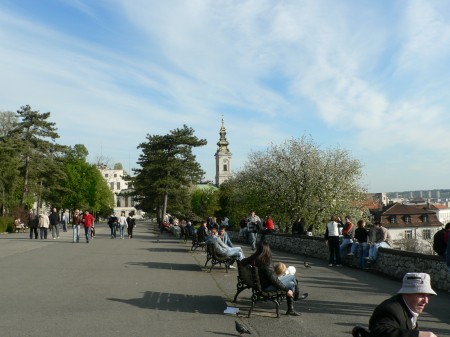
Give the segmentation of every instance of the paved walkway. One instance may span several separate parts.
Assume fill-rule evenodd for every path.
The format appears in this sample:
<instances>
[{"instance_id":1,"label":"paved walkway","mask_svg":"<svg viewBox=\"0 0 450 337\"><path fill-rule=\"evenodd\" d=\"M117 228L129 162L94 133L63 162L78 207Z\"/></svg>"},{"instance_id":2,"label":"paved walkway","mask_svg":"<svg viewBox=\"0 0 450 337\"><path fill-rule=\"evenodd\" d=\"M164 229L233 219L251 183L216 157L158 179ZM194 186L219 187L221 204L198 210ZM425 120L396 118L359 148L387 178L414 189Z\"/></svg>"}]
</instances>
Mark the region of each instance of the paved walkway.
<instances>
[{"instance_id":1,"label":"paved walkway","mask_svg":"<svg viewBox=\"0 0 450 337\"><path fill-rule=\"evenodd\" d=\"M236 304L230 303L236 291L236 270L227 273L218 267L210 273L202 269L205 259L205 252L190 252L190 245L167 234L159 235L152 224L139 222L134 239L109 239L109 229L104 225L97 226L97 236L92 242L75 244L71 242L71 231L62 234L59 240L31 240L23 233L0 235L0 336L96 336L100 337L129 336L237 336L233 322L238 319L250 328L253 336L328 336L332 337L349 336L351 328L357 323L366 324L375 305L398 290L400 282L350 268L329 268L324 260L307 259L312 268L304 268L303 257L275 252L274 261L283 261L288 265L295 265L304 291L310 294L309 299L297 303L296 309L302 312L302 316L274 318L274 308L272 303L258 304L250 319L245 317L249 304L250 290L242 292ZM439 336L450 336L449 293L439 293L431 302L419 320L420 326L432 330ZM237 318L222 313L227 306L237 306L245 316ZM252 253L246 245L243 251L248 255ZM283 303L280 309L285 310L287 304Z\"/></svg>"}]
</instances>

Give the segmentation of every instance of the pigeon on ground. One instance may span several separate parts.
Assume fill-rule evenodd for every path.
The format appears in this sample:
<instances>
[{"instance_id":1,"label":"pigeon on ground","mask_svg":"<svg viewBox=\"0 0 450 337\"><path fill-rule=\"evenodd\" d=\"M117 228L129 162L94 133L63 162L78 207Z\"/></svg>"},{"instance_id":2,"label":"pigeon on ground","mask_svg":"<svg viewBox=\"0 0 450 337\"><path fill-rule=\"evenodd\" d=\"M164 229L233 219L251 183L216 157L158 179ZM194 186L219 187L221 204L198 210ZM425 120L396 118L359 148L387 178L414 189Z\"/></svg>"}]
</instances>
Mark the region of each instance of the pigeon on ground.
<instances>
[{"instance_id":1,"label":"pigeon on ground","mask_svg":"<svg viewBox=\"0 0 450 337\"><path fill-rule=\"evenodd\" d=\"M235 321L235 326L237 333L238 331L240 335L247 333L247 334L251 334L251 332L243 325L237 321Z\"/></svg>"},{"instance_id":2,"label":"pigeon on ground","mask_svg":"<svg viewBox=\"0 0 450 337\"><path fill-rule=\"evenodd\" d=\"M305 260L304 265L306 268L310 268L312 267L308 264L310 263L307 263Z\"/></svg>"}]
</instances>

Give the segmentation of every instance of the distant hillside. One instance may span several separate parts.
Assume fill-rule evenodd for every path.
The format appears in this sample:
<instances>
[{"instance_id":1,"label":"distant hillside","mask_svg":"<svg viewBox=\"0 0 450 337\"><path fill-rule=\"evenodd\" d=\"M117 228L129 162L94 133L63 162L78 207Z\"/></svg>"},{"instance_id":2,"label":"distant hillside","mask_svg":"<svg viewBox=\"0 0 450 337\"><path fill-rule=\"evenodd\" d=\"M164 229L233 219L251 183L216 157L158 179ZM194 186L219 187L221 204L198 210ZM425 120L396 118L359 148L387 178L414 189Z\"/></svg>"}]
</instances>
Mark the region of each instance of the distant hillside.
<instances>
[{"instance_id":1,"label":"distant hillside","mask_svg":"<svg viewBox=\"0 0 450 337\"><path fill-rule=\"evenodd\" d=\"M390 198L405 198L410 199L414 198L435 199L450 199L450 189L437 189L435 190L418 190L414 191L392 192L388 192L387 195Z\"/></svg>"}]
</instances>

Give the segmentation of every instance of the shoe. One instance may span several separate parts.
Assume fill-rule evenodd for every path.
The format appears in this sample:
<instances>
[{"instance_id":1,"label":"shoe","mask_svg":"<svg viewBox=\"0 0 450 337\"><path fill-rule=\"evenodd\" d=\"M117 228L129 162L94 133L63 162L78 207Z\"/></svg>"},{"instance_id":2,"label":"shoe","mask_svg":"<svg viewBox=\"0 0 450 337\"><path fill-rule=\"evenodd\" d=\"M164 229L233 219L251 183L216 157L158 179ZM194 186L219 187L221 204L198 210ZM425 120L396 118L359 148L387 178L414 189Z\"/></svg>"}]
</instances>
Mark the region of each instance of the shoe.
<instances>
[{"instance_id":1,"label":"shoe","mask_svg":"<svg viewBox=\"0 0 450 337\"><path fill-rule=\"evenodd\" d=\"M331 267L334 265L332 264L327 265L330 267Z\"/></svg>"},{"instance_id":2,"label":"shoe","mask_svg":"<svg viewBox=\"0 0 450 337\"><path fill-rule=\"evenodd\" d=\"M53 237L53 241L54 240L57 238Z\"/></svg>"},{"instance_id":3,"label":"shoe","mask_svg":"<svg viewBox=\"0 0 450 337\"><path fill-rule=\"evenodd\" d=\"M294 301L302 300L307 298L309 294L307 293L305 293L300 296L300 295L296 293L294 296Z\"/></svg>"},{"instance_id":4,"label":"shoe","mask_svg":"<svg viewBox=\"0 0 450 337\"><path fill-rule=\"evenodd\" d=\"M364 257L364 259L368 260L372 259L369 257Z\"/></svg>"},{"instance_id":5,"label":"shoe","mask_svg":"<svg viewBox=\"0 0 450 337\"><path fill-rule=\"evenodd\" d=\"M346 255L348 256L353 256L354 254L355 253L351 253L351 252Z\"/></svg>"},{"instance_id":6,"label":"shoe","mask_svg":"<svg viewBox=\"0 0 450 337\"><path fill-rule=\"evenodd\" d=\"M59 235L57 238L58 239L60 239Z\"/></svg>"},{"instance_id":7,"label":"shoe","mask_svg":"<svg viewBox=\"0 0 450 337\"><path fill-rule=\"evenodd\" d=\"M294 310L288 310L286 313L286 315L295 316L300 316L300 313L299 313Z\"/></svg>"},{"instance_id":8,"label":"shoe","mask_svg":"<svg viewBox=\"0 0 450 337\"><path fill-rule=\"evenodd\" d=\"M230 264L229 269L236 269L236 267L232 265L231 266Z\"/></svg>"},{"instance_id":9,"label":"shoe","mask_svg":"<svg viewBox=\"0 0 450 337\"><path fill-rule=\"evenodd\" d=\"M335 265L338 267L342 267L344 265L340 264Z\"/></svg>"}]
</instances>

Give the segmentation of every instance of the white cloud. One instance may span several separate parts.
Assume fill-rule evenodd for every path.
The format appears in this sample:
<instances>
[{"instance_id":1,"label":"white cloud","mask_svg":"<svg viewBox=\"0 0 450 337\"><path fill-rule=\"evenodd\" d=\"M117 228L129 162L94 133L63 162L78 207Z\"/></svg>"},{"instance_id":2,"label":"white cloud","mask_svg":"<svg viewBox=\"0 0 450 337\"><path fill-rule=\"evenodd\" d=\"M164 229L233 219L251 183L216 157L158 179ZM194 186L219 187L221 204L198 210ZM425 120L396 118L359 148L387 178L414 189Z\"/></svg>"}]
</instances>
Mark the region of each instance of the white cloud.
<instances>
[{"instance_id":1,"label":"white cloud","mask_svg":"<svg viewBox=\"0 0 450 337\"><path fill-rule=\"evenodd\" d=\"M447 67L449 26L445 13L445 3L411 2L405 12L392 4L364 3L360 4L329 1L176 1L164 2L132 1L98 2L94 5L87 1L77 0L68 4L98 25L106 25L105 16L114 14L114 32L101 42L61 30L53 23L31 19L19 11L0 10L0 52L2 56L0 88L4 96L2 109L17 109L20 105L29 104L42 111L51 111L65 139L90 142L96 151L135 153L137 144L145 140L145 134L164 133L185 123L194 128L199 137L208 139L209 145L200 151L202 164L209 167L209 177L214 175L213 155L216 149L221 113L224 113L232 150L235 155L234 169L243 163L249 151L267 146L270 142L279 143L295 134L308 123L319 122L304 130L322 143L348 146L357 153L370 152L380 156L388 149L401 145L404 151L443 149L450 145L444 136L450 122L445 114L449 103L447 96L449 82L443 69ZM74 128L80 130L76 135L71 132Z\"/></svg>"}]
</instances>

